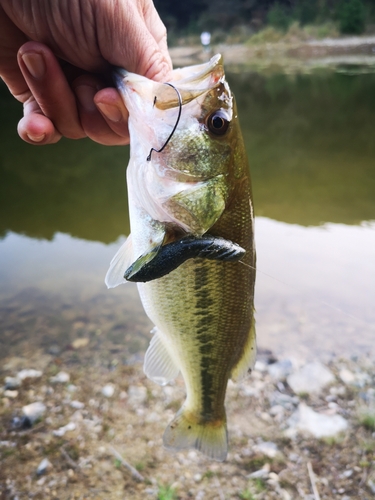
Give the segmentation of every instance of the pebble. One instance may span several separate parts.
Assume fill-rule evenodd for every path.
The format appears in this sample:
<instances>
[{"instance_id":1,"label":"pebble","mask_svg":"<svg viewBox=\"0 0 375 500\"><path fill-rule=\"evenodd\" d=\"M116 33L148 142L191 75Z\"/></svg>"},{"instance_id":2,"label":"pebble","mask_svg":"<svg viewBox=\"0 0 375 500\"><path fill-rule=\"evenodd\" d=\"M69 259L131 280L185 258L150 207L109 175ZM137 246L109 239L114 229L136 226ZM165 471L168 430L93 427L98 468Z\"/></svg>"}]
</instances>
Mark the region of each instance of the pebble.
<instances>
[{"instance_id":1,"label":"pebble","mask_svg":"<svg viewBox=\"0 0 375 500\"><path fill-rule=\"evenodd\" d=\"M142 386L130 386L128 390L128 400L130 404L135 405L141 404L145 402L147 398L147 391L146 387Z\"/></svg>"},{"instance_id":2,"label":"pebble","mask_svg":"<svg viewBox=\"0 0 375 500\"><path fill-rule=\"evenodd\" d=\"M104 386L101 391L102 395L103 395L108 398L111 398L114 394L115 390L115 386L112 384L108 384Z\"/></svg>"},{"instance_id":3,"label":"pebble","mask_svg":"<svg viewBox=\"0 0 375 500\"><path fill-rule=\"evenodd\" d=\"M344 418L339 415L327 415L318 413L304 403L302 402L296 412L292 415L288 421L290 427L287 429L286 434L289 437L294 437L298 432L311 434L316 438L330 437L334 436L348 428L348 423Z\"/></svg>"},{"instance_id":4,"label":"pebble","mask_svg":"<svg viewBox=\"0 0 375 500\"><path fill-rule=\"evenodd\" d=\"M367 482L367 484L373 494L375 495L375 485L374 480L373 482L370 478Z\"/></svg>"},{"instance_id":5,"label":"pebble","mask_svg":"<svg viewBox=\"0 0 375 500\"><path fill-rule=\"evenodd\" d=\"M278 391L275 391L269 395L269 401L271 405L271 407L276 406L280 406L288 410L291 410L295 408L295 406L299 404L299 400L297 396L290 396L287 394L282 393Z\"/></svg>"},{"instance_id":6,"label":"pebble","mask_svg":"<svg viewBox=\"0 0 375 500\"><path fill-rule=\"evenodd\" d=\"M306 364L306 365L296 372L287 377L287 381L294 393L298 394L305 393L309 394L314 393L318 393L327 385L331 383L335 380L334 376L331 371L322 364L317 362Z\"/></svg>"},{"instance_id":7,"label":"pebble","mask_svg":"<svg viewBox=\"0 0 375 500\"><path fill-rule=\"evenodd\" d=\"M17 377L12 377L6 376L4 382L5 382L4 389L7 390L14 390L20 387L21 383L20 379Z\"/></svg>"},{"instance_id":8,"label":"pebble","mask_svg":"<svg viewBox=\"0 0 375 500\"><path fill-rule=\"evenodd\" d=\"M17 397L19 393L17 390L5 390L4 392L4 396L12 399L18 398Z\"/></svg>"},{"instance_id":9,"label":"pebble","mask_svg":"<svg viewBox=\"0 0 375 500\"><path fill-rule=\"evenodd\" d=\"M27 380L25 379L39 378L42 376L42 372L38 370L32 369L24 369L19 372L18 371L17 377L20 381Z\"/></svg>"},{"instance_id":10,"label":"pebble","mask_svg":"<svg viewBox=\"0 0 375 500\"><path fill-rule=\"evenodd\" d=\"M31 425L32 425L39 419L43 416L46 411L46 407L43 403L39 402L35 402L30 404L23 407L22 410L23 414L27 417Z\"/></svg>"},{"instance_id":11,"label":"pebble","mask_svg":"<svg viewBox=\"0 0 375 500\"><path fill-rule=\"evenodd\" d=\"M58 383L66 383L70 381L70 376L67 372L61 371L57 374L57 375L52 377L49 379L51 383L55 384Z\"/></svg>"},{"instance_id":12,"label":"pebble","mask_svg":"<svg viewBox=\"0 0 375 500\"><path fill-rule=\"evenodd\" d=\"M268 371L271 377L275 380L284 381L287 377L289 375L292 373L293 367L292 363L289 359L285 359L285 360L278 361L269 365L268 366Z\"/></svg>"},{"instance_id":13,"label":"pebble","mask_svg":"<svg viewBox=\"0 0 375 500\"><path fill-rule=\"evenodd\" d=\"M260 360L257 360L254 367L254 370L262 373L266 372L268 367L266 363Z\"/></svg>"},{"instance_id":14,"label":"pebble","mask_svg":"<svg viewBox=\"0 0 375 500\"><path fill-rule=\"evenodd\" d=\"M347 385L353 384L355 381L355 377L353 373L347 369L341 369L339 373L339 377L343 383L344 383Z\"/></svg>"},{"instance_id":15,"label":"pebble","mask_svg":"<svg viewBox=\"0 0 375 500\"><path fill-rule=\"evenodd\" d=\"M46 458L44 458L40 463L36 471L36 474L39 476L45 474L48 470L52 468L52 465L50 461Z\"/></svg>"},{"instance_id":16,"label":"pebble","mask_svg":"<svg viewBox=\"0 0 375 500\"><path fill-rule=\"evenodd\" d=\"M246 476L249 479L264 478L268 477L270 470L270 464L266 463L262 468Z\"/></svg>"},{"instance_id":17,"label":"pebble","mask_svg":"<svg viewBox=\"0 0 375 500\"><path fill-rule=\"evenodd\" d=\"M280 451L277 446L274 442L261 442L253 447L254 452L260 453L265 456L272 459L278 459L280 460L284 458L282 453Z\"/></svg>"},{"instance_id":18,"label":"pebble","mask_svg":"<svg viewBox=\"0 0 375 500\"><path fill-rule=\"evenodd\" d=\"M78 410L79 409L83 409L85 405L84 403L76 400L74 400L70 402L70 406L73 408Z\"/></svg>"},{"instance_id":19,"label":"pebble","mask_svg":"<svg viewBox=\"0 0 375 500\"><path fill-rule=\"evenodd\" d=\"M71 344L72 348L75 349L79 349L87 346L89 342L89 339L87 338L76 338Z\"/></svg>"},{"instance_id":20,"label":"pebble","mask_svg":"<svg viewBox=\"0 0 375 500\"><path fill-rule=\"evenodd\" d=\"M53 435L59 437L60 437L64 436L66 432L75 430L76 428L76 426L74 422L71 422L66 425L58 429L53 431Z\"/></svg>"}]
</instances>

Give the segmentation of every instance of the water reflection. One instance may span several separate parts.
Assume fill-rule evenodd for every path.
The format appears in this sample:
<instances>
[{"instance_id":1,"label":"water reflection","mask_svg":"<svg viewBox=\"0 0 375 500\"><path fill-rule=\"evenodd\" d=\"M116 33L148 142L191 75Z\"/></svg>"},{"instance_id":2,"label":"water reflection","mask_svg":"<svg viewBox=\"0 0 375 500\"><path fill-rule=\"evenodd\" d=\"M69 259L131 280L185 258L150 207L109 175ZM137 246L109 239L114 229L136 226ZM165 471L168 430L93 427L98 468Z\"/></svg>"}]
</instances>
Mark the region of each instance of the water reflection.
<instances>
[{"instance_id":1,"label":"water reflection","mask_svg":"<svg viewBox=\"0 0 375 500\"><path fill-rule=\"evenodd\" d=\"M228 76L237 98L245 140L251 165L257 219L256 223L259 271L256 296L259 343L280 353L292 347L311 357L323 351L351 352L372 349L375 323L372 300L375 295L375 272L373 254L375 246L375 225L370 221L375 220L375 182L373 126L375 115L374 74L349 75L328 71L306 75L265 75L244 72ZM57 145L40 148L23 144L16 134L16 123L21 111L18 103L10 99L5 88L0 85L0 103L3 119L0 123L0 236L0 323L1 357L31 349L48 350L53 343L63 348L77 335L89 335L91 345L112 357L114 352L125 360L146 347L150 325L141 308L134 286L130 285L110 291L105 290L103 279L109 262L119 244L118 238L128 233L127 205L124 172L128 154L127 148L107 148L85 141L62 141Z\"/></svg>"}]
</instances>

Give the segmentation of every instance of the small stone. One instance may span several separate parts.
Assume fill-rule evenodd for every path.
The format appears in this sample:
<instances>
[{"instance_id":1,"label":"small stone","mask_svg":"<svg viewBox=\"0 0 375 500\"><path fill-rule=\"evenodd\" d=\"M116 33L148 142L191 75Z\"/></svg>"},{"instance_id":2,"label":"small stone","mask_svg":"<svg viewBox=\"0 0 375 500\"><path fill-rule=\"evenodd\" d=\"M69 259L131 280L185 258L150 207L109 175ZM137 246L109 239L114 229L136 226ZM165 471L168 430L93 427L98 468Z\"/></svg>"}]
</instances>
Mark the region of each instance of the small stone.
<instances>
[{"instance_id":1,"label":"small stone","mask_svg":"<svg viewBox=\"0 0 375 500\"><path fill-rule=\"evenodd\" d=\"M344 383L347 385L354 384L355 380L355 377L353 373L347 369L341 369L339 373L339 377L342 381Z\"/></svg>"},{"instance_id":2,"label":"small stone","mask_svg":"<svg viewBox=\"0 0 375 500\"><path fill-rule=\"evenodd\" d=\"M200 482L202 479L202 475L198 473L193 476L195 477L193 477L195 482Z\"/></svg>"},{"instance_id":3,"label":"small stone","mask_svg":"<svg viewBox=\"0 0 375 500\"><path fill-rule=\"evenodd\" d=\"M353 472L353 471L354 470L350 469L345 471L339 476L342 478L348 478L352 476Z\"/></svg>"},{"instance_id":4,"label":"small stone","mask_svg":"<svg viewBox=\"0 0 375 500\"><path fill-rule=\"evenodd\" d=\"M16 443L15 442L7 441L0 441L0 447L15 447L16 445Z\"/></svg>"},{"instance_id":5,"label":"small stone","mask_svg":"<svg viewBox=\"0 0 375 500\"><path fill-rule=\"evenodd\" d=\"M257 360L254 367L254 370L259 372L263 373L267 371L267 364L264 362L260 360Z\"/></svg>"},{"instance_id":6,"label":"small stone","mask_svg":"<svg viewBox=\"0 0 375 500\"><path fill-rule=\"evenodd\" d=\"M314 362L306 365L296 372L287 377L287 381L292 390L297 394L306 393L308 394L320 392L325 386L331 383L335 380L332 372L319 362Z\"/></svg>"},{"instance_id":7,"label":"small stone","mask_svg":"<svg viewBox=\"0 0 375 500\"><path fill-rule=\"evenodd\" d=\"M373 482L370 478L367 482L367 484L373 494L375 495L375 485L374 480Z\"/></svg>"},{"instance_id":8,"label":"small stone","mask_svg":"<svg viewBox=\"0 0 375 500\"><path fill-rule=\"evenodd\" d=\"M66 388L66 390L70 392L71 393L76 392L77 390L77 386L73 384L68 384Z\"/></svg>"},{"instance_id":9,"label":"small stone","mask_svg":"<svg viewBox=\"0 0 375 500\"><path fill-rule=\"evenodd\" d=\"M60 437L64 436L66 432L75 430L76 428L76 426L74 422L71 422L66 425L58 429L53 431L53 435Z\"/></svg>"},{"instance_id":10,"label":"small stone","mask_svg":"<svg viewBox=\"0 0 375 500\"><path fill-rule=\"evenodd\" d=\"M38 370L32 369L24 369L17 373L17 378L21 381L28 379L39 378L42 376L42 372Z\"/></svg>"},{"instance_id":11,"label":"small stone","mask_svg":"<svg viewBox=\"0 0 375 500\"><path fill-rule=\"evenodd\" d=\"M74 401L71 401L70 406L73 408L78 410L79 409L83 409L85 405L81 402L76 400L72 400Z\"/></svg>"},{"instance_id":12,"label":"small stone","mask_svg":"<svg viewBox=\"0 0 375 500\"><path fill-rule=\"evenodd\" d=\"M35 402L30 404L23 407L22 410L23 413L27 418L30 422L31 426L32 425L39 419L43 416L46 410L46 406L43 403L39 402Z\"/></svg>"},{"instance_id":13,"label":"small stone","mask_svg":"<svg viewBox=\"0 0 375 500\"><path fill-rule=\"evenodd\" d=\"M135 406L144 403L147 399L147 391L146 387L142 386L130 386L128 390L128 399L129 403Z\"/></svg>"},{"instance_id":14,"label":"small stone","mask_svg":"<svg viewBox=\"0 0 375 500\"><path fill-rule=\"evenodd\" d=\"M253 447L254 451L268 457L268 458L281 460L284 458L282 453L280 451L275 443L271 442L261 442Z\"/></svg>"},{"instance_id":15,"label":"small stone","mask_svg":"<svg viewBox=\"0 0 375 500\"><path fill-rule=\"evenodd\" d=\"M268 371L271 377L275 380L282 381L286 379L286 377L292 373L293 367L292 363L289 359L285 359L285 360L278 361L269 365L268 367Z\"/></svg>"},{"instance_id":16,"label":"small stone","mask_svg":"<svg viewBox=\"0 0 375 500\"><path fill-rule=\"evenodd\" d=\"M20 387L21 383L20 379L17 377L11 377L7 376L6 378L5 376L5 384L4 386L5 390L14 390Z\"/></svg>"},{"instance_id":17,"label":"small stone","mask_svg":"<svg viewBox=\"0 0 375 500\"><path fill-rule=\"evenodd\" d=\"M302 402L297 411L290 417L289 422L290 428L286 431L286 435L293 438L297 432L312 434L314 437L319 438L335 436L348 428L348 423L344 418L339 415L329 415L319 414Z\"/></svg>"},{"instance_id":18,"label":"small stone","mask_svg":"<svg viewBox=\"0 0 375 500\"><path fill-rule=\"evenodd\" d=\"M102 395L103 395L108 398L111 398L114 394L115 390L115 386L112 384L108 384L104 386L101 391Z\"/></svg>"},{"instance_id":19,"label":"small stone","mask_svg":"<svg viewBox=\"0 0 375 500\"><path fill-rule=\"evenodd\" d=\"M274 405L276 406L272 406L269 411L270 415L274 416L275 417L280 420L281 420L285 413L285 408L280 405Z\"/></svg>"},{"instance_id":20,"label":"small stone","mask_svg":"<svg viewBox=\"0 0 375 500\"><path fill-rule=\"evenodd\" d=\"M48 353L54 356L56 356L60 354L61 350L60 346L56 344L52 344L48 349Z\"/></svg>"},{"instance_id":21,"label":"small stone","mask_svg":"<svg viewBox=\"0 0 375 500\"><path fill-rule=\"evenodd\" d=\"M67 373L63 371L60 371L57 375L50 378L50 382L54 384L59 383L66 383L70 381L70 375Z\"/></svg>"},{"instance_id":22,"label":"small stone","mask_svg":"<svg viewBox=\"0 0 375 500\"><path fill-rule=\"evenodd\" d=\"M79 349L87 346L89 342L89 338L76 338L71 344L72 348L75 349Z\"/></svg>"},{"instance_id":23,"label":"small stone","mask_svg":"<svg viewBox=\"0 0 375 500\"><path fill-rule=\"evenodd\" d=\"M10 399L14 399L18 396L19 392L16 390L5 390L4 392L4 396L10 398Z\"/></svg>"},{"instance_id":24,"label":"small stone","mask_svg":"<svg viewBox=\"0 0 375 500\"><path fill-rule=\"evenodd\" d=\"M282 393L278 391L274 391L274 392L270 394L269 399L271 406L275 406L278 405L288 410L291 410L295 408L295 406L299 404L299 400L297 396L290 396L287 394Z\"/></svg>"},{"instance_id":25,"label":"small stone","mask_svg":"<svg viewBox=\"0 0 375 500\"><path fill-rule=\"evenodd\" d=\"M298 462L299 458L299 455L296 453L292 452L288 455L288 459L293 462Z\"/></svg>"},{"instance_id":26,"label":"small stone","mask_svg":"<svg viewBox=\"0 0 375 500\"><path fill-rule=\"evenodd\" d=\"M264 478L268 477L270 470L270 464L266 463L262 468L262 469L256 471L246 476L247 478L252 479L260 478Z\"/></svg>"},{"instance_id":27,"label":"small stone","mask_svg":"<svg viewBox=\"0 0 375 500\"><path fill-rule=\"evenodd\" d=\"M46 458L44 458L40 463L36 471L36 474L39 476L45 474L48 470L52 468L52 465L50 461Z\"/></svg>"}]
</instances>

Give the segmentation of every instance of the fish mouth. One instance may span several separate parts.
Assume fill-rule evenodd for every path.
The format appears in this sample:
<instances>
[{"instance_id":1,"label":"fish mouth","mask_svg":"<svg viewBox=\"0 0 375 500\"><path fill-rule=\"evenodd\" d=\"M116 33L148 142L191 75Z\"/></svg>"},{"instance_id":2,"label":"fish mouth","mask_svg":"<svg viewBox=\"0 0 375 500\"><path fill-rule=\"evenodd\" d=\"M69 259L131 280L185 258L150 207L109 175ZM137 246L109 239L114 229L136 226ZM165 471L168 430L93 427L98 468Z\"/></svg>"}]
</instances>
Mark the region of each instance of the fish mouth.
<instances>
[{"instance_id":1,"label":"fish mouth","mask_svg":"<svg viewBox=\"0 0 375 500\"><path fill-rule=\"evenodd\" d=\"M180 105L174 89L178 89L183 106L215 87L218 83L224 79L223 60L221 54L217 54L206 63L184 68L178 68L172 71L173 76L172 80L163 83L152 81L147 78L118 67L113 71L113 77L117 87L121 93L129 95L135 93L140 94L147 93L151 87L164 85L162 92L162 98L158 99L154 104L158 109L164 110L174 108Z\"/></svg>"}]
</instances>

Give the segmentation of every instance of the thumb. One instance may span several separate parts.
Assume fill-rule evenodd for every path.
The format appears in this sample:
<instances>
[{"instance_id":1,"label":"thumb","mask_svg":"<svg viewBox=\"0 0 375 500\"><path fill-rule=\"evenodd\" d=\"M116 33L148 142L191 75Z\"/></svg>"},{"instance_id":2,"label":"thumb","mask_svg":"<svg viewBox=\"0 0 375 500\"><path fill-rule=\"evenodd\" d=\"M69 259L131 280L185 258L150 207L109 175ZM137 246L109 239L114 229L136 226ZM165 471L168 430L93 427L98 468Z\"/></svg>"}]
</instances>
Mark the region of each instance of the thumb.
<instances>
[{"instance_id":1,"label":"thumb","mask_svg":"<svg viewBox=\"0 0 375 500\"><path fill-rule=\"evenodd\" d=\"M166 38L166 29L159 16L151 0L117 0L111 3L111 8L104 9L105 3L101 2L97 9L96 22L99 48L104 58L113 65L123 67L127 70L158 81L165 81L171 79L172 63L168 52Z\"/></svg>"}]
</instances>

